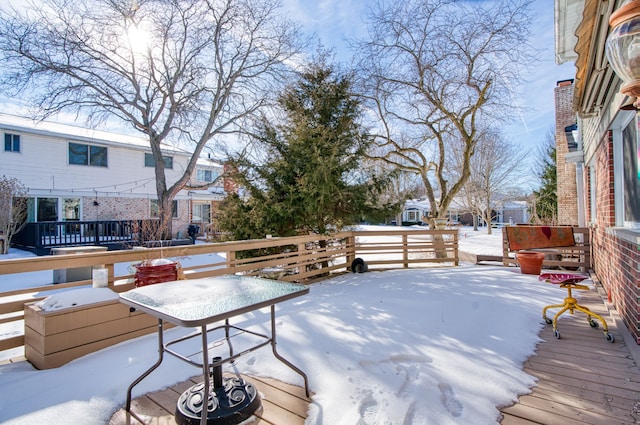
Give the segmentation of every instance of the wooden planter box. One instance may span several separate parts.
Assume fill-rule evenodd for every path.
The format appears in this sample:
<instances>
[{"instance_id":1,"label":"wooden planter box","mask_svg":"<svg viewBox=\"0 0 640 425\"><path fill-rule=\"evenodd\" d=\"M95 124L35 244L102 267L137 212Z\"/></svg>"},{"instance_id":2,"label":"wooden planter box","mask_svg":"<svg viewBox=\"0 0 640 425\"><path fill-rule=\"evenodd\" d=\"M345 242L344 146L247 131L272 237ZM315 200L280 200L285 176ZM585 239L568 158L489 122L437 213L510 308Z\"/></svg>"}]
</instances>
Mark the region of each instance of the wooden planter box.
<instances>
[{"instance_id":1,"label":"wooden planter box","mask_svg":"<svg viewBox=\"0 0 640 425\"><path fill-rule=\"evenodd\" d=\"M54 311L44 311L34 303L26 304L24 312L25 328L25 356L37 369L46 369L58 367L85 355L124 341L157 331L158 319L140 312L130 312L129 307L116 300L111 300Z\"/></svg>"}]
</instances>

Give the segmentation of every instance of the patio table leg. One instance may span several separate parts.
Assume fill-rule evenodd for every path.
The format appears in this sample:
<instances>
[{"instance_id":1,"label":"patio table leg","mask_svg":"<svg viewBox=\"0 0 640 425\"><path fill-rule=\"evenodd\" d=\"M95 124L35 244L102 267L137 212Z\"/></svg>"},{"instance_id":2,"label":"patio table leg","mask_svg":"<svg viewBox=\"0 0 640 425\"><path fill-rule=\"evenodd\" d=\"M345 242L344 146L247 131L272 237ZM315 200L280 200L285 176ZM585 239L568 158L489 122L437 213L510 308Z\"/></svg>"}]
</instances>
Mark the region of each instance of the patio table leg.
<instances>
[{"instance_id":1,"label":"patio table leg","mask_svg":"<svg viewBox=\"0 0 640 425\"><path fill-rule=\"evenodd\" d=\"M229 348L229 357L233 357L234 353L234 351L230 337L230 331L229 333L230 325L229 319L225 319L225 338ZM231 359L231 363L235 362Z\"/></svg>"},{"instance_id":2,"label":"patio table leg","mask_svg":"<svg viewBox=\"0 0 640 425\"><path fill-rule=\"evenodd\" d=\"M131 395L133 387L139 383L153 371L160 366L163 360L164 349L163 336L163 323L162 319L158 319L158 352L159 354L158 359L155 364L151 366L148 370L141 375L128 387L126 403L126 411L130 413L131 401Z\"/></svg>"},{"instance_id":3,"label":"patio table leg","mask_svg":"<svg viewBox=\"0 0 640 425\"><path fill-rule=\"evenodd\" d=\"M272 350L275 357L283 363L302 376L304 380L306 397L309 398L310 394L307 375L300 369L283 357L277 352L276 345L276 337L275 314L275 305L271 305L271 340Z\"/></svg>"},{"instance_id":4,"label":"patio table leg","mask_svg":"<svg viewBox=\"0 0 640 425\"><path fill-rule=\"evenodd\" d=\"M201 412L201 416L200 425L207 425L208 415L208 403L210 390L209 371L208 341L206 325L201 326L201 333L203 352L203 362L202 366L204 382L203 393L203 404Z\"/></svg>"}]
</instances>

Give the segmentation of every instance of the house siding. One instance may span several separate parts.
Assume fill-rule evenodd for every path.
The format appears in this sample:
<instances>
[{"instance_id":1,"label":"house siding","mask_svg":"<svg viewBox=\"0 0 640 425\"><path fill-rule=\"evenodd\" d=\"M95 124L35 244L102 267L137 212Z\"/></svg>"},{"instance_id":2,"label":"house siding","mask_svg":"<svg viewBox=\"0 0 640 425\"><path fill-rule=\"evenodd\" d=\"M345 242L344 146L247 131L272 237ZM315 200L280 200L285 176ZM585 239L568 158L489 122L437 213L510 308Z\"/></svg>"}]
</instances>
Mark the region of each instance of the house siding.
<instances>
[{"instance_id":1,"label":"house siding","mask_svg":"<svg viewBox=\"0 0 640 425\"><path fill-rule=\"evenodd\" d=\"M575 79L576 83L573 102L575 112L580 118L583 146L583 159L586 167L583 180L586 190L584 196L591 235L593 272L605 290L608 298L622 318L632 336L640 343L640 272L640 230L637 222L626 222L623 217L624 199L624 181L620 178L625 170L615 168L616 164L622 164L622 134L631 119L638 119L634 116L632 101L620 92L621 81L606 60L606 40L611 14L622 5L623 1L609 2L606 8L600 1L584 2L584 11L576 28L565 27L556 19L556 40L579 37L573 48L577 54ZM640 208L640 205L635 205L631 208ZM566 8L566 3L558 6Z\"/></svg>"},{"instance_id":2,"label":"house siding","mask_svg":"<svg viewBox=\"0 0 640 425\"><path fill-rule=\"evenodd\" d=\"M503 209L501 215L501 222L511 225L516 224L524 224L528 222L527 216L526 218L527 213L526 209Z\"/></svg>"},{"instance_id":3,"label":"house siding","mask_svg":"<svg viewBox=\"0 0 640 425\"><path fill-rule=\"evenodd\" d=\"M57 125L56 130L45 129L23 118L0 114L0 135L7 133L20 135L20 152L7 152L0 145L0 175L16 178L28 189L28 196L35 198L42 197L63 199L80 198L80 220L124 220L150 218L150 200L157 199L154 167L145 167L145 153L151 153L143 138L99 132L75 127ZM108 167L68 164L68 142L107 147ZM185 235L190 221L191 200L195 198L186 191L182 191L176 197L178 204L178 215L173 220L173 232ZM173 158L173 168L166 171L167 184L172 184L180 177L187 166L190 153L176 150L164 153ZM77 135L84 131L87 135Z\"/></svg>"},{"instance_id":4,"label":"house siding","mask_svg":"<svg viewBox=\"0 0 640 425\"><path fill-rule=\"evenodd\" d=\"M640 344L640 250L638 244L619 236L621 229L615 227L614 158L613 154L614 146L612 132L608 130L594 152L596 172L595 187L587 183L588 190L595 190L596 198L596 220L591 225L592 259L594 272L607 294L608 299L614 306L637 343Z\"/></svg>"},{"instance_id":5,"label":"house siding","mask_svg":"<svg viewBox=\"0 0 640 425\"><path fill-rule=\"evenodd\" d=\"M154 168L144 166L144 150L111 145L98 141L92 143L80 142L64 137L45 136L22 132L21 137L21 153L0 151L0 164L3 174L17 178L33 193L45 193L71 191L89 195L97 192L105 196L115 196L135 194L155 197ZM68 164L68 145L69 141L107 147L108 167ZM187 160L176 155L168 154L174 157L174 170L166 170L167 181L175 181L179 176L178 170L184 170Z\"/></svg>"}]
</instances>

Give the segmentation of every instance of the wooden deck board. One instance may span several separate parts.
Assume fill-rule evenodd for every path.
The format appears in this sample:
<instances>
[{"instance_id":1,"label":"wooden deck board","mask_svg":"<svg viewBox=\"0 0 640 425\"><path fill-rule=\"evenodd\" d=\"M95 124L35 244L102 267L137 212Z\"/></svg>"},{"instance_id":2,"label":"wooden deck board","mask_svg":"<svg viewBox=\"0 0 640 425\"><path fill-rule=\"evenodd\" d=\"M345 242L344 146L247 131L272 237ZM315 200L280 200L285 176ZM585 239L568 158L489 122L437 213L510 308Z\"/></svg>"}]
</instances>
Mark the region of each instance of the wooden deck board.
<instances>
[{"instance_id":1,"label":"wooden deck board","mask_svg":"<svg viewBox=\"0 0 640 425\"><path fill-rule=\"evenodd\" d=\"M262 407L253 415L251 425L303 425L307 415L309 401L305 396L303 388L270 379L241 376L245 379L250 380L256 387L261 397ZM199 375L165 389L146 394L132 400L131 413L127 413L124 409L118 410L110 420L109 425L177 425L174 417L177 401L180 394L202 379ZM230 373L224 376L232 376Z\"/></svg>"},{"instance_id":2,"label":"wooden deck board","mask_svg":"<svg viewBox=\"0 0 640 425\"><path fill-rule=\"evenodd\" d=\"M273 380L252 377L250 378L260 393L263 401L267 401L274 405L282 408L291 414L291 421L299 422L298 418L303 420L299 423L304 423L304 418L306 418L309 405L309 400L306 399L303 388L294 386Z\"/></svg>"},{"instance_id":3,"label":"wooden deck board","mask_svg":"<svg viewBox=\"0 0 640 425\"><path fill-rule=\"evenodd\" d=\"M577 312L571 316L567 311L557 320L561 338L556 340L551 325L545 325L540 335L543 342L536 348L536 354L525 362L524 370L539 380L530 394L522 395L516 404L502 408L502 425L553 424L570 425L575 424L604 425L640 423L640 373L638 366L625 342L622 332L627 330L618 330L596 290L574 293L580 303L603 317L616 340L613 344L606 341L601 327L592 329L583 313ZM557 310L548 310L548 316L552 318Z\"/></svg>"}]
</instances>

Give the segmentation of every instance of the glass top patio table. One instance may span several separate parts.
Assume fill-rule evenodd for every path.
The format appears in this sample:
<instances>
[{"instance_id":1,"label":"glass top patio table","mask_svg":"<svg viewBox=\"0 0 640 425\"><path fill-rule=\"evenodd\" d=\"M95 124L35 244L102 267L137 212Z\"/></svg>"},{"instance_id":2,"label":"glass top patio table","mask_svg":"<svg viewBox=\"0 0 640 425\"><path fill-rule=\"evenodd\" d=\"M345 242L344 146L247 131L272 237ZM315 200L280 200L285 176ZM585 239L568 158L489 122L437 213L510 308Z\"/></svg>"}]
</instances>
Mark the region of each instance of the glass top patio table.
<instances>
[{"instance_id":1,"label":"glass top patio table","mask_svg":"<svg viewBox=\"0 0 640 425\"><path fill-rule=\"evenodd\" d=\"M136 288L120 294L122 302L161 319L182 327L196 327L245 313L303 295L309 292L309 288L304 285L267 279L233 275L168 282Z\"/></svg>"},{"instance_id":2,"label":"glass top patio table","mask_svg":"<svg viewBox=\"0 0 640 425\"><path fill-rule=\"evenodd\" d=\"M225 422L216 423L238 423L249 417L260 404L255 391L248 391L252 387L243 380L222 380L221 365L269 344L275 357L303 377L307 397L309 397L308 379L305 373L279 354L276 347L275 304L309 293L309 288L304 285L260 278L234 275L167 282L139 287L120 294L120 302L158 318L158 358L155 364L132 382L127 391L126 411L130 413L132 389L161 364L165 352L202 369L203 383L197 384L181 395L176 408L176 422L183 425L196 423L198 419L201 425L208 424L210 419L220 416ZM265 335L229 324L229 318L263 308L270 307L270 335ZM167 347L198 336L202 337L202 362L199 363ZM208 333L223 329L229 350L228 358L215 357L210 364ZM199 334L188 335L165 343L163 336L163 320L181 327L200 327ZM236 353L230 341L230 328L261 338L261 342ZM224 325L208 330L207 325L224 319ZM246 395L242 400L250 402L242 404L235 399L239 391ZM210 400L204 404L191 402L193 397L198 400ZM219 406L212 409L202 406ZM214 378L210 383L210 373Z\"/></svg>"}]
</instances>

